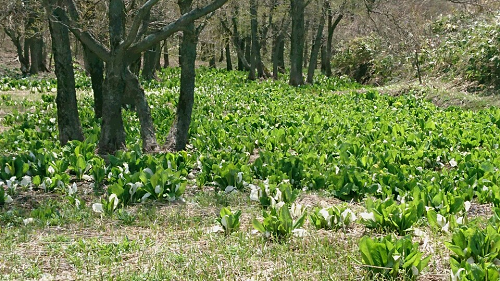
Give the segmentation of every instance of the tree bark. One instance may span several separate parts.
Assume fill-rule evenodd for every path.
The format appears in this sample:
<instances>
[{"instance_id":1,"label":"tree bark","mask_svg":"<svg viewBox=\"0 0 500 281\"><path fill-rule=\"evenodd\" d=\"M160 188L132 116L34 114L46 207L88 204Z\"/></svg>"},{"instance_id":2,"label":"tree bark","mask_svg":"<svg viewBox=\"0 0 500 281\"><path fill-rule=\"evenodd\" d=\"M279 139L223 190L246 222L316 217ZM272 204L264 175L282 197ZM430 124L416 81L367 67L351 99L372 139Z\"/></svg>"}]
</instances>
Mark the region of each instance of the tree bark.
<instances>
[{"instance_id":1,"label":"tree bark","mask_svg":"<svg viewBox=\"0 0 500 281\"><path fill-rule=\"evenodd\" d=\"M16 32L12 29L6 27L5 26L4 31L8 37L9 37L16 48L17 55L21 64L20 69L22 73L23 77L27 76L29 71L30 66L29 63L29 56L26 56L26 52L21 43L21 35Z\"/></svg>"},{"instance_id":2,"label":"tree bark","mask_svg":"<svg viewBox=\"0 0 500 281\"><path fill-rule=\"evenodd\" d=\"M230 50L230 46L229 42L230 41L226 42L225 49L226 68L228 71L232 71L233 69L232 63Z\"/></svg>"},{"instance_id":3,"label":"tree bark","mask_svg":"<svg viewBox=\"0 0 500 281\"><path fill-rule=\"evenodd\" d=\"M272 53L273 74L273 79L277 80L279 79L278 70L278 43L278 37L280 36L276 36L273 40Z\"/></svg>"},{"instance_id":4,"label":"tree bark","mask_svg":"<svg viewBox=\"0 0 500 281\"><path fill-rule=\"evenodd\" d=\"M192 22L185 26L180 46L181 66L181 80L179 101L177 107L176 117L172 125L165 144L167 150L179 151L184 150L188 140L189 127L191 122L191 118L194 101L195 74L196 47L198 39L194 23ZM183 14L191 10L192 0L179 0L178 4Z\"/></svg>"},{"instance_id":5,"label":"tree bark","mask_svg":"<svg viewBox=\"0 0 500 281\"><path fill-rule=\"evenodd\" d=\"M291 36L291 47L290 60L291 64L290 77L289 84L293 86L298 86L304 84L303 72L302 68L303 64L304 36L305 35L304 24L304 13L305 5L304 0L291 0L292 31Z\"/></svg>"},{"instance_id":6,"label":"tree bark","mask_svg":"<svg viewBox=\"0 0 500 281\"><path fill-rule=\"evenodd\" d=\"M48 12L52 11L52 16L49 21L49 27L52 40L52 49L54 56L55 68L55 72L57 79L57 97L56 97L59 138L61 145L65 145L68 141L75 140L83 141L84 138L78 113L75 86L75 82L70 45L69 32L66 26L60 23L59 16L62 11L61 9L52 7ZM51 1L53 6L54 1Z\"/></svg>"},{"instance_id":7,"label":"tree bark","mask_svg":"<svg viewBox=\"0 0 500 281\"><path fill-rule=\"evenodd\" d=\"M251 52L252 46L251 37L249 36L244 38L245 42L245 52L244 56L246 61L250 63L249 64L250 66L251 56Z\"/></svg>"},{"instance_id":8,"label":"tree bark","mask_svg":"<svg viewBox=\"0 0 500 281\"><path fill-rule=\"evenodd\" d=\"M225 55L225 49L221 47L220 50L220 54L218 62L221 63L224 61Z\"/></svg>"},{"instance_id":9,"label":"tree bark","mask_svg":"<svg viewBox=\"0 0 500 281\"><path fill-rule=\"evenodd\" d=\"M325 23L326 1L324 6L323 4L323 9L319 24L318 25L317 31L313 44L311 51L311 54L309 62L308 73L306 82L310 84L313 84L314 73L317 66L318 55L321 47L321 43L323 36L323 31Z\"/></svg>"},{"instance_id":10,"label":"tree bark","mask_svg":"<svg viewBox=\"0 0 500 281\"><path fill-rule=\"evenodd\" d=\"M155 45L149 50L144 53L144 61L142 69L142 78L147 81L148 81L152 80L156 78L156 72L158 60L160 56L160 43L158 43Z\"/></svg>"},{"instance_id":11,"label":"tree bark","mask_svg":"<svg viewBox=\"0 0 500 281\"><path fill-rule=\"evenodd\" d=\"M24 57L26 61L27 68L26 69L27 74L29 74L30 64L30 54L29 56L30 50L30 40L27 36L24 40L24 48L23 53L24 51Z\"/></svg>"},{"instance_id":12,"label":"tree bark","mask_svg":"<svg viewBox=\"0 0 500 281\"><path fill-rule=\"evenodd\" d=\"M210 43L208 48L210 53L209 57L209 68L216 68L216 52L215 45L214 43Z\"/></svg>"},{"instance_id":13,"label":"tree bark","mask_svg":"<svg viewBox=\"0 0 500 281\"><path fill-rule=\"evenodd\" d=\"M125 132L122 117L122 97L125 90L125 82L122 75L125 71L126 66L124 60L123 54L118 51L119 45L123 41L125 30L125 6L123 0L110 0L109 5L109 23L110 45L110 51L112 55L112 59L106 65L105 89L107 93L103 99L103 115L101 129L101 134L98 149L99 154L114 154L115 152L126 148L125 139Z\"/></svg>"},{"instance_id":14,"label":"tree bark","mask_svg":"<svg viewBox=\"0 0 500 281\"><path fill-rule=\"evenodd\" d=\"M158 145L156 139L155 130L151 115L150 108L147 102L144 91L136 75L133 74L130 70L126 69L125 71L124 80L126 81L125 96L129 96L133 97L136 110L141 126L141 130L142 148L144 152L152 152L158 150Z\"/></svg>"},{"instance_id":15,"label":"tree bark","mask_svg":"<svg viewBox=\"0 0 500 281\"><path fill-rule=\"evenodd\" d=\"M48 70L46 63L46 54L44 50L45 45L44 40L42 33L41 27L43 27L42 20L43 14L42 7L39 1L31 1L25 1L25 3L28 3L26 7L29 11L28 26L30 37L29 42L30 58L31 56L30 74L36 74L40 72L47 72Z\"/></svg>"},{"instance_id":16,"label":"tree bark","mask_svg":"<svg viewBox=\"0 0 500 281\"><path fill-rule=\"evenodd\" d=\"M266 78L266 74L264 71L264 65L262 60L261 51L261 42L262 38L259 38L258 29L258 15L257 13L258 9L258 5L256 0L251 0L254 1L254 9L251 8L252 19L251 24L252 51L255 61L257 72L257 78Z\"/></svg>"},{"instance_id":17,"label":"tree bark","mask_svg":"<svg viewBox=\"0 0 500 281\"><path fill-rule=\"evenodd\" d=\"M321 72L322 74L326 74L327 62L326 64L327 59L326 48L326 42L324 42L324 43L321 47Z\"/></svg>"},{"instance_id":18,"label":"tree bark","mask_svg":"<svg viewBox=\"0 0 500 281\"><path fill-rule=\"evenodd\" d=\"M25 2L27 8L29 11L29 15L27 21L25 25L25 29L27 34L27 38L25 41L25 55L30 57L30 66L29 73L33 75L40 73L48 70L45 64L45 59L43 50L44 46L44 42L39 28L40 24L40 12L35 4L30 1Z\"/></svg>"},{"instance_id":19,"label":"tree bark","mask_svg":"<svg viewBox=\"0 0 500 281\"><path fill-rule=\"evenodd\" d=\"M240 39L239 39L237 44L240 46L236 45L235 48L237 52L238 62L238 70L240 71L244 71L245 69L245 65L243 62L244 57L243 50L245 50L245 41Z\"/></svg>"},{"instance_id":20,"label":"tree bark","mask_svg":"<svg viewBox=\"0 0 500 281\"><path fill-rule=\"evenodd\" d=\"M133 74L134 73L137 77L139 77L142 64L142 56L138 56L140 57L134 61L135 62L130 63L129 68Z\"/></svg>"},{"instance_id":21,"label":"tree bark","mask_svg":"<svg viewBox=\"0 0 500 281\"><path fill-rule=\"evenodd\" d=\"M310 22L308 19L305 23L304 30L304 39L303 58L303 68L306 68L307 66L307 58L309 54L308 48L309 50L309 34L308 36L309 30Z\"/></svg>"},{"instance_id":22,"label":"tree bark","mask_svg":"<svg viewBox=\"0 0 500 281\"><path fill-rule=\"evenodd\" d=\"M274 11L277 6L277 0L274 0L270 3L269 8L269 16L267 16L267 24L263 25L263 26L260 31L260 51L262 56L266 56L268 50L267 45L268 34L269 30L273 25L273 19ZM266 16L264 13L264 18L266 18Z\"/></svg>"},{"instance_id":23,"label":"tree bark","mask_svg":"<svg viewBox=\"0 0 500 281\"><path fill-rule=\"evenodd\" d=\"M48 70L45 63L45 59L43 51L44 44L43 37L38 33L39 31L37 30L37 34L32 38L30 40L30 49L31 63L30 74L37 74L40 72L44 72L48 71Z\"/></svg>"},{"instance_id":24,"label":"tree bark","mask_svg":"<svg viewBox=\"0 0 500 281\"><path fill-rule=\"evenodd\" d=\"M335 31L338 25L343 18L344 15L342 13L337 16L335 20L333 20L333 15L331 11L330 10L328 17L328 29L327 31L328 33L326 45L326 53L324 62L323 62L325 70L324 69L326 77L331 77L332 75L331 63L333 38L334 31Z\"/></svg>"},{"instance_id":25,"label":"tree bark","mask_svg":"<svg viewBox=\"0 0 500 281\"><path fill-rule=\"evenodd\" d=\"M257 58L258 46L257 31L257 5L256 0L250 0L250 5L251 27L251 45L250 64L250 68L248 78L250 80L256 80L256 76Z\"/></svg>"},{"instance_id":26,"label":"tree bark","mask_svg":"<svg viewBox=\"0 0 500 281\"><path fill-rule=\"evenodd\" d=\"M164 61L163 66L163 68L165 68L169 67L169 54L168 41L166 40L164 40L163 57Z\"/></svg>"},{"instance_id":27,"label":"tree bark","mask_svg":"<svg viewBox=\"0 0 500 281\"><path fill-rule=\"evenodd\" d=\"M237 54L238 64L238 71L250 70L250 65L248 61L245 56L246 46L246 40L240 38L237 25L237 20L238 10L237 7L233 13L231 21L232 23L232 32L225 21L221 21L222 26L226 31L227 33L231 35L232 42Z\"/></svg>"},{"instance_id":28,"label":"tree bark","mask_svg":"<svg viewBox=\"0 0 500 281\"><path fill-rule=\"evenodd\" d=\"M155 136L155 132L148 104L138 79L127 67L125 56L128 54L120 49L124 37L125 29L124 25L125 23L124 4L123 0L111 0L109 5L110 37L111 54L113 54L113 59L107 63L106 68L107 73L105 82L107 93L104 97L103 104L103 110L105 113L102 120L101 137L98 150L100 154L110 154L125 148L125 134L121 111L121 105L125 103L134 105L140 121L141 127L142 148L146 152L156 151L158 147Z\"/></svg>"},{"instance_id":29,"label":"tree bark","mask_svg":"<svg viewBox=\"0 0 500 281\"><path fill-rule=\"evenodd\" d=\"M283 31L279 31L278 35L274 38L272 54L273 70L273 79L277 80L279 77L279 73L285 73L284 56L284 38Z\"/></svg>"},{"instance_id":30,"label":"tree bark","mask_svg":"<svg viewBox=\"0 0 500 281\"><path fill-rule=\"evenodd\" d=\"M94 104L94 114L95 118L102 118L103 96L104 70L104 64L102 60L93 52L84 45L83 45L85 68L90 74L93 92Z\"/></svg>"},{"instance_id":31,"label":"tree bark","mask_svg":"<svg viewBox=\"0 0 500 281\"><path fill-rule=\"evenodd\" d=\"M278 43L278 48L277 53L278 53L277 57L278 65L278 71L283 74L285 73L285 54L284 56L285 48L285 37L283 33L282 32L279 36Z\"/></svg>"},{"instance_id":32,"label":"tree bark","mask_svg":"<svg viewBox=\"0 0 500 281\"><path fill-rule=\"evenodd\" d=\"M106 68L105 89L106 93L103 97L103 113L101 128L101 134L97 152L102 155L113 154L118 150L122 150L126 148L125 139L125 132L122 117L122 98L125 88L125 81L123 81L122 76L124 65L118 61L107 62Z\"/></svg>"}]
</instances>

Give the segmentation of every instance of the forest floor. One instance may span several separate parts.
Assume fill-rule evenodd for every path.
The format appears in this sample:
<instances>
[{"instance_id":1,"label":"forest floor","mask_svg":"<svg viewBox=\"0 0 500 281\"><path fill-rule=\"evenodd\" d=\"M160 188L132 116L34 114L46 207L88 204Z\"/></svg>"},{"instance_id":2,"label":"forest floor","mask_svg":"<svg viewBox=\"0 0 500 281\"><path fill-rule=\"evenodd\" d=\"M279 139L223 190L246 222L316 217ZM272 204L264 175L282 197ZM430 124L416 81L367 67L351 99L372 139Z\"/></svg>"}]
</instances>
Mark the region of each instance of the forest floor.
<instances>
[{"instance_id":1,"label":"forest floor","mask_svg":"<svg viewBox=\"0 0 500 281\"><path fill-rule=\"evenodd\" d=\"M0 280L258 280L383 280L376 276L369 277L357 249L358 240L365 235L379 235L358 224L338 232L315 230L308 222L305 227L307 231L304 237L292 237L286 244L268 241L252 229L251 218L260 217L260 208L250 203L247 194L238 192L224 195L216 194L211 190L201 190L193 187L186 192L185 201L172 204L150 203L132 206L118 212L113 218L96 215L92 210L91 206L96 197L87 184L79 184L79 193L83 202L88 208L76 208L68 204L56 194L41 194L37 192L19 193L8 212L0 214L1 221L12 226L0 228L0 234L3 238L0 245ZM420 243L426 254L432 254L433 258L425 272L418 280L448 280L449 274L446 265L450 252L442 246L442 238L432 235L431 229L423 229L422 235L413 239ZM221 233L215 218L223 205L231 205L234 210L243 210L240 231L228 236ZM342 201L317 193L303 193L299 199L299 203L310 208L339 205ZM347 203L352 210L359 212L363 207L356 203ZM34 222L22 217L37 217ZM476 205L478 209L488 207Z\"/></svg>"},{"instance_id":2,"label":"forest floor","mask_svg":"<svg viewBox=\"0 0 500 281\"><path fill-rule=\"evenodd\" d=\"M236 280L382 280L376 276L368 276L366 267L362 265L357 243L363 235L378 236L360 224L338 232L313 230L313 226L307 221L305 228L308 232L305 237L294 237L287 243L274 243L266 240L252 229L251 218L261 217L260 208L251 204L246 193L217 194L211 189L194 187L194 182L184 195L185 201L172 204L150 203L133 206L119 212L112 218L95 214L91 207L98 197L86 182L78 184L81 201L88 208L76 208L62 199L60 194L45 194L35 191L20 191L6 213L0 214L0 221L10 226L0 226L0 276L1 280ZM448 258L451 252L443 246L444 240L427 226L422 226L421 236L417 236L413 239L420 244L426 255L430 254L434 257L425 272L418 280L449 280ZM227 237L221 232L215 219L221 207L229 204L235 210L242 210L241 231ZM341 201L317 192L311 192L300 195L299 203L311 208L339 205ZM420 89L419 85L409 84L385 86L381 92L398 95L409 89ZM14 99L39 99L41 95L35 95L25 91L2 92ZM491 206L473 204L471 215L486 217L491 211ZM357 203L345 203L358 214L364 208ZM457 97L443 106L457 105L464 96ZM6 114L14 108L0 107L0 114ZM478 98L474 109L487 102ZM29 110L24 107L15 110ZM34 222L28 218L36 217Z\"/></svg>"},{"instance_id":3,"label":"forest floor","mask_svg":"<svg viewBox=\"0 0 500 281\"><path fill-rule=\"evenodd\" d=\"M368 276L366 266L362 265L357 243L363 235L381 236L357 223L352 227L337 232L313 230L313 226L307 221L305 237L292 237L288 243L275 243L268 241L252 229L251 218L261 218L261 208L251 203L246 193L216 194L213 189L196 187L192 181L184 197L184 201L171 204L151 203L135 205L119 211L112 217L102 216L92 211L92 204L96 202L98 195L87 183L83 182L78 185L78 194L87 208L76 208L58 194L49 194L33 191L20 191L7 211L0 214L0 238L0 280L236 280L382 280L375 276ZM472 94L450 82L429 79L424 86L414 82L406 82L374 88L380 92L395 96L411 92L424 97L441 107L458 106L470 109L479 109L491 106L500 106L500 101L494 96L483 96ZM445 238L438 235L428 226L422 226L421 233L413 239L420 243L425 255L432 254L433 258L420 280L449 280L448 258L451 252L443 246ZM220 232L216 220L221 207L228 205L235 210L242 210L241 231L228 236ZM318 192L308 192L301 195L297 202L310 208L338 205L343 202ZM41 95L23 91L7 91L0 93L13 99L40 99ZM470 216L486 218L492 212L490 205L472 204ZM10 56L8 65L0 60L0 77L7 74L16 62ZM0 102L0 118L14 111L25 111L30 109L4 106ZM359 203L345 203L358 214L363 208ZM368 91L374 87L367 87L357 91ZM0 126L0 133L8 128Z\"/></svg>"}]
</instances>

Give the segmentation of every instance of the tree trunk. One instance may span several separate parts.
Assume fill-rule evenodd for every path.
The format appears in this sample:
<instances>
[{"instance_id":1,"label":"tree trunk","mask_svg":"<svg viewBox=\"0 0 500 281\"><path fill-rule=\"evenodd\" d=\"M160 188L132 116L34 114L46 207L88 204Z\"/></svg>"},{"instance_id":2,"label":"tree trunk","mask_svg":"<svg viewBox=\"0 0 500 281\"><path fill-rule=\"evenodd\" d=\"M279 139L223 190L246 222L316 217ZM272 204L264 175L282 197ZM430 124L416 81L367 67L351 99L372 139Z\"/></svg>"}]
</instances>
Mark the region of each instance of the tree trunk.
<instances>
[{"instance_id":1,"label":"tree trunk","mask_svg":"<svg viewBox=\"0 0 500 281\"><path fill-rule=\"evenodd\" d=\"M45 64L43 51L44 43L43 38L40 31L41 21L40 17L41 15L37 1L25 1L24 3L26 8L28 12L28 17L25 26L26 37L25 44L25 56L30 58L31 63L30 66L29 73L33 75L43 71L47 71L47 68Z\"/></svg>"},{"instance_id":2,"label":"tree trunk","mask_svg":"<svg viewBox=\"0 0 500 281\"><path fill-rule=\"evenodd\" d=\"M101 128L101 134L98 149L98 153L102 155L109 154L114 154L117 150L122 150L126 148L125 139L126 134L125 133L122 117L122 96L125 90L125 82L122 77L123 69L124 67L121 61L115 60L112 62L108 62L106 68L105 89L106 93L103 97L103 113Z\"/></svg>"},{"instance_id":3,"label":"tree trunk","mask_svg":"<svg viewBox=\"0 0 500 281\"><path fill-rule=\"evenodd\" d=\"M325 74L327 77L331 77L332 75L331 63L333 38L333 34L344 15L343 14L339 14L335 20L334 22L333 20L333 16L330 11L328 18L328 34L326 46L326 54L324 63L325 65Z\"/></svg>"},{"instance_id":4,"label":"tree trunk","mask_svg":"<svg viewBox=\"0 0 500 281\"><path fill-rule=\"evenodd\" d=\"M278 43L279 45L278 38L280 36L276 36L273 41L272 52L273 73L273 79L278 80L279 77L278 72L278 54L279 48Z\"/></svg>"},{"instance_id":5,"label":"tree trunk","mask_svg":"<svg viewBox=\"0 0 500 281\"><path fill-rule=\"evenodd\" d=\"M420 85L424 84L423 83L421 72L419 57L419 52L416 48L414 51L415 53L415 57L414 57L416 69L417 71L417 75L419 82Z\"/></svg>"},{"instance_id":6,"label":"tree trunk","mask_svg":"<svg viewBox=\"0 0 500 281\"><path fill-rule=\"evenodd\" d=\"M144 61L142 69L142 78L147 81L148 81L152 80L156 78L156 71L157 67L158 59L160 55L160 43L157 43L149 50L144 53Z\"/></svg>"},{"instance_id":7,"label":"tree trunk","mask_svg":"<svg viewBox=\"0 0 500 281\"><path fill-rule=\"evenodd\" d=\"M129 65L129 68L133 74L134 73L137 77L138 75L139 77L142 64L142 56L139 56L136 60Z\"/></svg>"},{"instance_id":8,"label":"tree trunk","mask_svg":"<svg viewBox=\"0 0 500 281\"><path fill-rule=\"evenodd\" d=\"M257 5L256 0L250 0L250 5L251 27L251 47L250 64L250 68L248 78L250 80L256 80L256 72L255 72L257 65L257 52L258 48L257 29Z\"/></svg>"},{"instance_id":9,"label":"tree trunk","mask_svg":"<svg viewBox=\"0 0 500 281\"><path fill-rule=\"evenodd\" d=\"M202 61L206 61L207 59L207 54L206 56L207 50L206 52L207 47L207 43L205 42L200 42L199 52L198 59Z\"/></svg>"},{"instance_id":10,"label":"tree trunk","mask_svg":"<svg viewBox=\"0 0 500 281\"><path fill-rule=\"evenodd\" d=\"M233 69L232 63L230 50L230 46L229 42L230 41L226 42L225 50L226 68L228 71L232 71Z\"/></svg>"},{"instance_id":11,"label":"tree trunk","mask_svg":"<svg viewBox=\"0 0 500 281\"><path fill-rule=\"evenodd\" d=\"M169 53L168 44L168 40L166 40L164 41L163 56L164 61L163 66L163 68L165 68L169 67Z\"/></svg>"},{"instance_id":12,"label":"tree trunk","mask_svg":"<svg viewBox=\"0 0 500 281\"><path fill-rule=\"evenodd\" d=\"M323 11L318 26L317 31L313 45L311 50L311 54L309 64L307 79L307 83L312 84L313 84L313 79L315 70L317 66L318 55L321 47L321 43L323 35L323 31L325 23L325 16L326 8L324 4L323 9Z\"/></svg>"},{"instance_id":13,"label":"tree trunk","mask_svg":"<svg viewBox=\"0 0 500 281\"><path fill-rule=\"evenodd\" d=\"M264 66L261 55L259 39L257 42L258 46L256 46L256 53L255 57L257 70L257 76L260 78L267 78L267 75L264 69Z\"/></svg>"},{"instance_id":14,"label":"tree trunk","mask_svg":"<svg viewBox=\"0 0 500 281\"><path fill-rule=\"evenodd\" d=\"M327 64L327 58L326 45L326 41L321 47L321 72L322 74L326 74Z\"/></svg>"},{"instance_id":15,"label":"tree trunk","mask_svg":"<svg viewBox=\"0 0 500 281\"><path fill-rule=\"evenodd\" d=\"M179 36L178 39L178 62L179 66L182 65L182 52L181 48L182 44L182 36Z\"/></svg>"},{"instance_id":16,"label":"tree trunk","mask_svg":"<svg viewBox=\"0 0 500 281\"><path fill-rule=\"evenodd\" d=\"M44 43L43 38L40 34L36 34L35 37L31 38L30 41L30 49L31 63L30 74L38 74L39 72L43 72L47 71L47 69L45 63L45 59L43 53L43 48Z\"/></svg>"},{"instance_id":17,"label":"tree trunk","mask_svg":"<svg viewBox=\"0 0 500 281\"><path fill-rule=\"evenodd\" d=\"M252 46L251 37L247 37L243 40L245 40L245 57L246 61L250 64L251 58L251 52Z\"/></svg>"},{"instance_id":18,"label":"tree trunk","mask_svg":"<svg viewBox=\"0 0 500 281\"><path fill-rule=\"evenodd\" d=\"M232 16L231 23L232 21L232 32L225 21L221 21L222 26L231 37L232 42L237 54L238 64L238 70L242 71L246 70L250 70L250 65L248 61L245 56L246 46L245 40L240 38L237 25L237 21L238 9L236 8Z\"/></svg>"},{"instance_id":19,"label":"tree trunk","mask_svg":"<svg viewBox=\"0 0 500 281\"><path fill-rule=\"evenodd\" d=\"M24 40L24 50L23 50L27 68L26 67L26 71L27 75L29 73L30 65L30 40L27 36Z\"/></svg>"},{"instance_id":20,"label":"tree trunk","mask_svg":"<svg viewBox=\"0 0 500 281\"><path fill-rule=\"evenodd\" d=\"M245 51L245 41L240 39L239 42L239 46L235 46L236 51L237 49L238 65L238 70L240 71L244 71L245 69L245 67L243 61L244 57L243 52L244 49Z\"/></svg>"},{"instance_id":21,"label":"tree trunk","mask_svg":"<svg viewBox=\"0 0 500 281\"><path fill-rule=\"evenodd\" d=\"M163 49L160 42L158 44L158 49L156 53L156 60L155 67L156 71L160 71L162 68L161 63L162 51Z\"/></svg>"},{"instance_id":22,"label":"tree trunk","mask_svg":"<svg viewBox=\"0 0 500 281\"><path fill-rule=\"evenodd\" d=\"M138 117L140 122L141 130L142 148L144 152L150 152L158 150L158 145L156 139L154 126L151 115L150 108L147 102L144 91L137 77L129 70L125 68L124 79L126 83L125 92L124 96L129 96L134 99L134 103Z\"/></svg>"},{"instance_id":23,"label":"tree trunk","mask_svg":"<svg viewBox=\"0 0 500 281\"><path fill-rule=\"evenodd\" d=\"M209 68L216 68L216 53L215 44L211 43L210 43L208 48L210 53L209 66Z\"/></svg>"},{"instance_id":24,"label":"tree trunk","mask_svg":"<svg viewBox=\"0 0 500 281\"><path fill-rule=\"evenodd\" d=\"M172 125L165 145L166 149L177 151L184 150L188 140L189 127L191 122L191 118L194 101L195 74L196 47L198 39L195 27L193 22L187 24L183 32L182 40L180 45L181 65L181 80L179 101L177 107L176 117ZM179 0L178 4L183 14L189 12L191 9L192 0Z\"/></svg>"},{"instance_id":25,"label":"tree trunk","mask_svg":"<svg viewBox=\"0 0 500 281\"><path fill-rule=\"evenodd\" d=\"M282 32L279 36L278 43L278 54L277 58L278 62L278 71L283 74L285 73L285 53L284 55L285 49L285 37L283 33Z\"/></svg>"},{"instance_id":26,"label":"tree trunk","mask_svg":"<svg viewBox=\"0 0 500 281\"><path fill-rule=\"evenodd\" d=\"M52 49L54 56L55 68L55 72L57 79L57 95L56 99L57 107L57 116L60 145L65 145L68 141L75 140L83 141L84 138L78 113L77 102L76 97L75 82L70 45L69 32L66 26L61 23L59 17L62 10L58 8L53 10L52 17L49 21L49 27L52 40Z\"/></svg>"},{"instance_id":27,"label":"tree trunk","mask_svg":"<svg viewBox=\"0 0 500 281\"><path fill-rule=\"evenodd\" d=\"M221 47L220 50L220 52L219 63L223 62L225 57L225 49Z\"/></svg>"},{"instance_id":28,"label":"tree trunk","mask_svg":"<svg viewBox=\"0 0 500 281\"><path fill-rule=\"evenodd\" d=\"M29 73L33 75L37 74L40 72L44 72L48 71L45 63L45 59L43 50L44 44L43 38L40 33L39 35L39 31L36 27L33 32L37 33L24 42L27 42L27 46L24 47L29 49L30 62L31 61Z\"/></svg>"},{"instance_id":29,"label":"tree trunk","mask_svg":"<svg viewBox=\"0 0 500 281\"><path fill-rule=\"evenodd\" d=\"M284 36L281 32L278 35L275 39L273 45L272 57L273 65L273 77L276 81L278 78L278 73L285 73L284 54Z\"/></svg>"},{"instance_id":30,"label":"tree trunk","mask_svg":"<svg viewBox=\"0 0 500 281\"><path fill-rule=\"evenodd\" d=\"M23 77L27 76L29 69L29 57L25 57L26 53L21 42L21 36L12 29L6 27L5 26L4 31L8 37L9 37L16 48L17 55L21 64L20 69L22 73Z\"/></svg>"},{"instance_id":31,"label":"tree trunk","mask_svg":"<svg viewBox=\"0 0 500 281\"><path fill-rule=\"evenodd\" d=\"M303 68L306 68L307 66L307 57L309 54L309 50L308 52L309 46L309 34L308 36L309 30L310 22L308 19L305 23L304 32L304 39L303 58Z\"/></svg>"},{"instance_id":32,"label":"tree trunk","mask_svg":"<svg viewBox=\"0 0 500 281\"><path fill-rule=\"evenodd\" d=\"M79 47L81 44L82 43L77 40L74 41L73 53L75 60L78 60L79 54Z\"/></svg>"},{"instance_id":33,"label":"tree trunk","mask_svg":"<svg viewBox=\"0 0 500 281\"><path fill-rule=\"evenodd\" d=\"M118 49L119 45L123 40L125 29L125 6L122 0L110 0L109 5L109 23L110 45L112 59L106 65L105 92L108 93L103 96L103 115L101 129L101 134L98 149L99 154L114 154L115 152L126 148L125 139L125 132L122 117L122 97L125 90L125 83L123 74L126 68L124 55L118 53Z\"/></svg>"},{"instance_id":34,"label":"tree trunk","mask_svg":"<svg viewBox=\"0 0 500 281\"><path fill-rule=\"evenodd\" d=\"M93 92L94 104L94 112L95 118L102 118L103 96L104 68L104 64L102 60L93 52L83 45L84 59L86 69L90 74Z\"/></svg>"},{"instance_id":35,"label":"tree trunk","mask_svg":"<svg viewBox=\"0 0 500 281\"><path fill-rule=\"evenodd\" d=\"M278 0L272 0L269 6L269 12L268 10L269 15L267 18L267 23L261 30L261 42L260 40L261 55L265 57L267 55L268 51L267 45L268 33L270 29L275 31L273 32L275 33L277 29L276 27L277 25L273 23L273 20L274 14L279 4ZM272 52L271 56L272 58L273 54Z\"/></svg>"},{"instance_id":36,"label":"tree trunk","mask_svg":"<svg viewBox=\"0 0 500 281\"><path fill-rule=\"evenodd\" d=\"M303 65L304 35L304 11L305 7L304 0L291 0L292 31L291 36L291 47L290 60L291 64L290 77L289 84L293 86L298 86L304 84L302 67Z\"/></svg>"}]
</instances>

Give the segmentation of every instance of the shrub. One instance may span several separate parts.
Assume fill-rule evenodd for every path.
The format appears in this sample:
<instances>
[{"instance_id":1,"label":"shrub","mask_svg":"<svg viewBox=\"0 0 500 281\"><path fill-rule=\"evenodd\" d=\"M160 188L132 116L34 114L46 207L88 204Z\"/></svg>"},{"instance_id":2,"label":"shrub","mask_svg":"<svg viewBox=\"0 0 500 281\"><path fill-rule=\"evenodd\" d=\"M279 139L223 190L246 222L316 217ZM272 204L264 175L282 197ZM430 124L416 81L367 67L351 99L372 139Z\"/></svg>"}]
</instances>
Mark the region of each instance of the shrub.
<instances>
[{"instance_id":1,"label":"shrub","mask_svg":"<svg viewBox=\"0 0 500 281\"><path fill-rule=\"evenodd\" d=\"M437 48L426 50L430 55L427 64L427 68L432 67L435 71L448 74L452 77L460 76L468 81L475 83L478 89L489 87L500 88L500 21L494 17L485 17L479 18L460 14L444 17L433 23L432 29L437 38L441 38Z\"/></svg>"},{"instance_id":2,"label":"shrub","mask_svg":"<svg viewBox=\"0 0 500 281\"><path fill-rule=\"evenodd\" d=\"M332 56L332 65L337 75L345 75L359 83L365 84L370 83L383 83L393 74L394 68L394 62L395 58L391 55L382 50L381 45L382 46L380 37L363 37L357 38L351 41L339 51Z\"/></svg>"}]
</instances>

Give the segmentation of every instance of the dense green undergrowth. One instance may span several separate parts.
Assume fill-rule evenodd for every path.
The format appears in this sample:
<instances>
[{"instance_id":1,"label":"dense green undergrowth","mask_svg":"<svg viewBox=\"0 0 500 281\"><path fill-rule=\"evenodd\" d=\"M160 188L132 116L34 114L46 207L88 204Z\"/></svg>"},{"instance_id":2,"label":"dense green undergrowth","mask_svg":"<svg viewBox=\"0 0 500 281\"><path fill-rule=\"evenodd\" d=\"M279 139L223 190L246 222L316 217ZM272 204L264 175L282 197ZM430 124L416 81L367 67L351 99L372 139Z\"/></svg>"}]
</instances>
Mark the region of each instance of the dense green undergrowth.
<instances>
[{"instance_id":1,"label":"dense green undergrowth","mask_svg":"<svg viewBox=\"0 0 500 281\"><path fill-rule=\"evenodd\" d=\"M497 278L500 255L500 236L499 211L492 215L487 228L467 223L467 213L472 202L500 207L500 159L498 150L500 142L500 108L490 108L473 112L453 107L444 110L410 94L396 97L380 94L375 89L361 94L353 90L360 86L345 79L319 77L317 85L292 88L283 81L248 82L244 73L201 69L197 73L196 98L187 152L145 155L140 152L139 123L133 112L125 111L128 150L110 157L108 163L94 154L99 135L99 122L93 119L91 95L83 95L79 102L80 115L86 138L85 142L72 142L63 148L57 144L57 129L54 100L47 96L41 102L25 102L31 110L6 115L1 122L12 129L2 133L0 140L0 177L6 188L1 188L0 200L10 202L20 190L32 189L49 192L61 192L73 204L80 205L74 182L85 181L91 183L96 191L106 189L105 194L93 204L94 211L111 215L123 207L149 200L173 201L181 198L187 185L213 186L217 192L244 191L262 206L264 221L253 220L254 227L272 240L280 240L300 232L308 211L295 204L298 192L317 189L345 201L365 202L366 212L355 214L344 207L311 211L310 219L315 227L338 230L348 228L354 220L378 233L390 234L382 238L364 238L359 243L364 264L373 267L373 274L414 277L424 270L429 258L421 253L410 238L416 227L429 227L442 234L452 233L448 246L454 254L450 263L452 274L471 280L487 276L491 280ZM166 69L160 74L161 80L145 84L159 141L164 141L174 117L179 85L179 69ZM222 211L219 220L226 232L238 231L240 212ZM472 244L467 237L483 237ZM6 98L5 105L20 103ZM331 92L341 90L348 93L340 95ZM394 234L404 238L395 239Z\"/></svg>"},{"instance_id":2,"label":"dense green undergrowth","mask_svg":"<svg viewBox=\"0 0 500 281\"><path fill-rule=\"evenodd\" d=\"M8 91L23 90L28 91L32 93L56 92L57 84L56 78L49 75L43 77L39 77L35 75L30 77L11 77L7 76L0 78L0 91ZM87 89L91 87L91 82L90 80L83 71L76 71L75 76L75 88L80 90Z\"/></svg>"}]
</instances>

